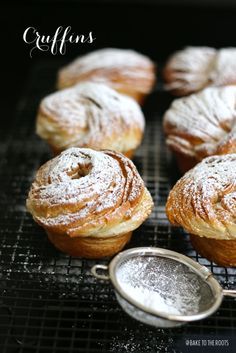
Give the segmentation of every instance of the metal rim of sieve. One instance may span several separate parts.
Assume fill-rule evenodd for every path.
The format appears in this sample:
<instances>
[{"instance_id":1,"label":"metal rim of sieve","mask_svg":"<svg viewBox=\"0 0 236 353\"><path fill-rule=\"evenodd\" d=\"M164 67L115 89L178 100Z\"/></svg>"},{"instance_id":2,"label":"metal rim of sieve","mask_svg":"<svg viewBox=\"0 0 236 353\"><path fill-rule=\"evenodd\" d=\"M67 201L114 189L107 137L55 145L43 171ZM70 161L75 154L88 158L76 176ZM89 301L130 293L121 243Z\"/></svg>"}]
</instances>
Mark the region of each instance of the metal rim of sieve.
<instances>
[{"instance_id":1,"label":"metal rim of sieve","mask_svg":"<svg viewBox=\"0 0 236 353\"><path fill-rule=\"evenodd\" d=\"M115 289L122 298L132 305L146 313L165 319L173 321L185 322L189 322L202 319L207 317L214 313L219 307L223 298L223 290L219 283L213 276L210 270L188 257L179 253L167 249L150 247L139 247L137 248L129 249L122 252L115 256L109 264L109 266L101 265L95 265L91 270L94 276L101 279L106 280L110 279ZM207 309L197 314L187 315L180 315L170 314L149 308L133 298L132 298L125 292L117 279L116 271L121 263L137 256L157 256L174 260L187 266L204 280L209 286L215 299L212 305ZM108 270L110 276L104 275L97 275L97 269Z\"/></svg>"}]
</instances>

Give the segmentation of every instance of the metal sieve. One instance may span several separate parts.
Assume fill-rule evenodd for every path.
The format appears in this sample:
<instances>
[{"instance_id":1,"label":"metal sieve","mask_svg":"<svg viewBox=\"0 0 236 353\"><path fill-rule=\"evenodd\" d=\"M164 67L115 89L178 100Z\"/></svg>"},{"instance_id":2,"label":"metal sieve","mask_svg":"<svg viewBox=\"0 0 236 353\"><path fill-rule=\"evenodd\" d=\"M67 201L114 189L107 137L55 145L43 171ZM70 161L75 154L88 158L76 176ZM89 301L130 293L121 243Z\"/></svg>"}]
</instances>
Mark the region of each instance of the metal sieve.
<instances>
[{"instance_id":1,"label":"metal sieve","mask_svg":"<svg viewBox=\"0 0 236 353\"><path fill-rule=\"evenodd\" d=\"M94 265L91 269L92 274L97 278L103 280L110 280L114 287L117 299L124 311L134 318L144 323L159 327L172 327L181 325L187 322L203 319L214 313L219 307L222 301L224 295L236 297L236 290L224 290L206 267L201 265L190 258L176 252L160 248L144 247L125 250L114 257L108 266L98 264ZM108 270L108 274L103 273Z\"/></svg>"}]
</instances>

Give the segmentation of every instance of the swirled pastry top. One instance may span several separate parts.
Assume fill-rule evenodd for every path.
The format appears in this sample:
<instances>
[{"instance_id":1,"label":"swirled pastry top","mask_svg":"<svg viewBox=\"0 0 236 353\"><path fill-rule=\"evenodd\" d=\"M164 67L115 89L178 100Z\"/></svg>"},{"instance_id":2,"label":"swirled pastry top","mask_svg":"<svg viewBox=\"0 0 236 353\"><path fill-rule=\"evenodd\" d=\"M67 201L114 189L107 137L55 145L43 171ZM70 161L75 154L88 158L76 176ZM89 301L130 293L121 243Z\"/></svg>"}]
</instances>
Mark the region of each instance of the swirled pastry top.
<instances>
[{"instance_id":1,"label":"swirled pastry top","mask_svg":"<svg viewBox=\"0 0 236 353\"><path fill-rule=\"evenodd\" d=\"M130 85L134 89L144 93L149 93L155 81L155 66L151 60L146 56L136 52L137 51L112 48L104 48L84 55L76 59L71 63L60 70L58 74L58 87L61 88L70 86L84 80L90 80L107 84L117 90L122 90L124 85Z\"/></svg>"},{"instance_id":2,"label":"swirled pastry top","mask_svg":"<svg viewBox=\"0 0 236 353\"><path fill-rule=\"evenodd\" d=\"M51 232L67 234L71 237L82 236L90 236L109 237L132 231L138 227L149 215L153 205L151 197L131 160L118 153L110 151L95 151L90 149L70 148L46 163L38 170L27 199L27 208L39 224Z\"/></svg>"},{"instance_id":3,"label":"swirled pastry top","mask_svg":"<svg viewBox=\"0 0 236 353\"><path fill-rule=\"evenodd\" d=\"M98 149L106 148L123 152L137 147L141 141L145 123L143 114L138 104L131 98L120 94L114 90L102 84L90 82L83 82L71 88L59 91L50 95L43 99L40 105L37 120L37 134L48 141L50 145L59 150L74 146L87 147Z\"/></svg>"},{"instance_id":4,"label":"swirled pastry top","mask_svg":"<svg viewBox=\"0 0 236 353\"><path fill-rule=\"evenodd\" d=\"M236 84L236 48L226 48L217 50L213 48L205 47L188 47L183 50L177 52L171 56L164 70L164 76L167 82L166 89L173 90L180 94L187 94L198 91L207 86L221 86L225 85Z\"/></svg>"},{"instance_id":5,"label":"swirled pastry top","mask_svg":"<svg viewBox=\"0 0 236 353\"><path fill-rule=\"evenodd\" d=\"M205 159L188 172L179 180L171 191L169 195L166 207L167 215L171 223L181 226L192 234L203 237L221 239L236 239L236 154L231 154L220 156L212 156Z\"/></svg>"},{"instance_id":6,"label":"swirled pastry top","mask_svg":"<svg viewBox=\"0 0 236 353\"><path fill-rule=\"evenodd\" d=\"M236 153L236 86L226 86L228 87L211 88L207 88L200 92L186 97L174 100L171 106L164 116L164 129L167 136L167 143L171 149L189 156L192 156L199 160L207 156L215 154Z\"/></svg>"}]
</instances>

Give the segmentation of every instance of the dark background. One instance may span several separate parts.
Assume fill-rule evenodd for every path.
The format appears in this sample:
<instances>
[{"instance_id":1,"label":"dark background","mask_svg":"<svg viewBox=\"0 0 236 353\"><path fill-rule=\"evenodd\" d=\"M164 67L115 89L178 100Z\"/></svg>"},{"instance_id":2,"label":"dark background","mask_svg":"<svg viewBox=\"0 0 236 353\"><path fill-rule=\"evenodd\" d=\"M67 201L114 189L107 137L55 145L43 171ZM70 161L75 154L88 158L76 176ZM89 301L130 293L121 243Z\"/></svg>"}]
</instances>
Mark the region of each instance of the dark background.
<instances>
[{"instance_id":1,"label":"dark background","mask_svg":"<svg viewBox=\"0 0 236 353\"><path fill-rule=\"evenodd\" d=\"M7 122L11 122L11 117L14 112L15 105L21 94L30 66L43 59L56 60L50 52L41 52L34 50L32 60L29 55L31 46L24 43L22 37L24 30L29 26L34 26L41 34L53 34L58 26L72 26L72 31L79 34L93 31L96 39L93 44L68 45L66 54L64 58L65 62L85 52L102 47L110 47L133 48L150 56L155 60L162 61L173 51L186 45L207 45L217 47L236 46L236 1L230 0L219 1L202 0L176 1L172 0L140 1L79 1L74 0L62 1L54 0L38 1L1 1L0 21L1 27L2 109L2 119Z\"/></svg>"}]
</instances>

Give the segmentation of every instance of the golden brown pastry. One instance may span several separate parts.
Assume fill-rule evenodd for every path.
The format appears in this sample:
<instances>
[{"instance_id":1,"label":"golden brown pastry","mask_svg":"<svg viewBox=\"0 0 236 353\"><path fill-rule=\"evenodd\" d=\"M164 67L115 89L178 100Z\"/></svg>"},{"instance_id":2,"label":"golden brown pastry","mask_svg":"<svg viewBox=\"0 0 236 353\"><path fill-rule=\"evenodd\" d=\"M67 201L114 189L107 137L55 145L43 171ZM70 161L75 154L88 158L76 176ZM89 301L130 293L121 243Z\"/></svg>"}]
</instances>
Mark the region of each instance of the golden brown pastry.
<instances>
[{"instance_id":1,"label":"golden brown pastry","mask_svg":"<svg viewBox=\"0 0 236 353\"><path fill-rule=\"evenodd\" d=\"M58 81L57 85L59 89L71 86L79 82L88 80L103 83L122 93L126 94L132 97L140 103L142 103L145 96L150 93L155 82L155 65L149 58L132 50L128 50L111 48L105 48L89 53L76 59L71 63L60 70L58 74Z\"/></svg>"},{"instance_id":2,"label":"golden brown pastry","mask_svg":"<svg viewBox=\"0 0 236 353\"><path fill-rule=\"evenodd\" d=\"M133 230L139 227L150 214L153 204L152 199L133 163L121 154L111 151L95 151L91 149L75 148L70 148L46 163L39 169L30 190L26 204L35 221L45 229L51 242L60 250L73 256L80 256L88 258L99 258L112 255L120 251L130 239Z\"/></svg>"},{"instance_id":3,"label":"golden brown pastry","mask_svg":"<svg viewBox=\"0 0 236 353\"><path fill-rule=\"evenodd\" d=\"M166 140L167 144L174 153L176 155L180 170L183 172L187 171L204 158L211 155L218 154L236 153L236 86L217 87L207 88L197 94L193 94L188 97L181 98L174 100L171 106L164 116L164 129L166 136Z\"/></svg>"},{"instance_id":4,"label":"golden brown pastry","mask_svg":"<svg viewBox=\"0 0 236 353\"><path fill-rule=\"evenodd\" d=\"M38 113L36 126L37 134L48 142L55 154L70 147L87 147L95 149L108 149L115 150L122 153L131 158L136 149L141 143L143 135L145 122L143 114L138 104L131 98L118 93L105 85L91 82L84 82L73 87L52 94L43 99L40 105Z\"/></svg>"},{"instance_id":5,"label":"golden brown pastry","mask_svg":"<svg viewBox=\"0 0 236 353\"><path fill-rule=\"evenodd\" d=\"M203 256L212 261L223 266L236 266L236 154L230 154L219 156L213 156L206 158L200 163L184 175L176 184L171 191L167 200L166 211L168 217L171 223L176 226L182 226L185 230L191 234L191 241L196 250Z\"/></svg>"},{"instance_id":6,"label":"golden brown pastry","mask_svg":"<svg viewBox=\"0 0 236 353\"><path fill-rule=\"evenodd\" d=\"M223 86L232 84L236 84L236 48L230 48L216 49L208 47L188 47L183 50L178 51L169 58L163 72L163 75L166 82L166 88L176 95L187 95L191 93L196 92L208 86Z\"/></svg>"}]
</instances>

